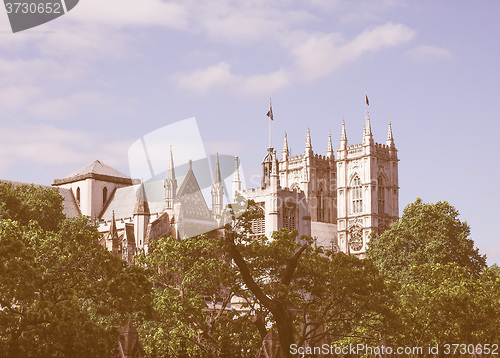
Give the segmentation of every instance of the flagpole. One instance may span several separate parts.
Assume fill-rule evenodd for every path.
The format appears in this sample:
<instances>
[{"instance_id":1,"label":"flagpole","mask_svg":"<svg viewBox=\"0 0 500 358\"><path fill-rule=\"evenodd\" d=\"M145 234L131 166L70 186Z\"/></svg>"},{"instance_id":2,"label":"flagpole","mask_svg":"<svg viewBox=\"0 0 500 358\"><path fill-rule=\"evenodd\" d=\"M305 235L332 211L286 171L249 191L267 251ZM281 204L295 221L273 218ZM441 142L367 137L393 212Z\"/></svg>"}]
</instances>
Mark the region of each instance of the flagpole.
<instances>
[{"instance_id":1,"label":"flagpole","mask_svg":"<svg viewBox=\"0 0 500 358\"><path fill-rule=\"evenodd\" d=\"M272 115L272 108L271 97L270 100L270 107L271 115L269 117L269 148L272 148L272 142L271 138L272 130L271 132Z\"/></svg>"},{"instance_id":2,"label":"flagpole","mask_svg":"<svg viewBox=\"0 0 500 358\"><path fill-rule=\"evenodd\" d=\"M367 95L367 91L365 88L365 121L368 116L368 109L367 111L368 105Z\"/></svg>"}]
</instances>

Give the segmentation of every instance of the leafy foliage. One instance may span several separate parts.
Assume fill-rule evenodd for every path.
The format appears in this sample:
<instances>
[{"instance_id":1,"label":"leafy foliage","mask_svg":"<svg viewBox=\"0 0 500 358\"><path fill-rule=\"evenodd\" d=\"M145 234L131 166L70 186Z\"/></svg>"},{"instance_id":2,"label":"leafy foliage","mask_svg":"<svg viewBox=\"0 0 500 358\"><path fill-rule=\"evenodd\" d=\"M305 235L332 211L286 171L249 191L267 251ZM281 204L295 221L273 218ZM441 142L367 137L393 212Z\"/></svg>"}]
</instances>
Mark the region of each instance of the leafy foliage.
<instances>
[{"instance_id":1,"label":"leafy foliage","mask_svg":"<svg viewBox=\"0 0 500 358\"><path fill-rule=\"evenodd\" d=\"M14 188L10 185L0 184L0 192L9 194L2 196L0 228L0 339L0 355L19 357L41 356L48 357L99 357L111 355L116 348L119 329L130 319L142 320L150 313L149 304L150 285L141 269L136 267L129 267L98 244L98 232L86 217L66 219L60 210L62 199L51 189L28 187Z\"/></svg>"},{"instance_id":2,"label":"leafy foliage","mask_svg":"<svg viewBox=\"0 0 500 358\"><path fill-rule=\"evenodd\" d=\"M38 222L41 228L45 230L56 230L60 222L64 219L63 208L63 199L59 194L57 188L46 188L39 186L25 184L16 186L8 182L2 182L0 185L0 219L10 219L17 221L23 225L27 225L31 219Z\"/></svg>"},{"instance_id":3,"label":"leafy foliage","mask_svg":"<svg viewBox=\"0 0 500 358\"><path fill-rule=\"evenodd\" d=\"M376 339L375 327L383 331L389 316L387 304L389 293L375 268L369 260L363 260L342 254L326 253L321 247L314 247L312 237L302 236L299 240L297 231L290 232L283 230L273 233L273 238L257 237L251 232L251 221L259 216L254 204L250 202L248 209L242 216L233 216L235 220L225 228L225 244L238 269L245 288L259 305L259 311L255 313L257 325L262 337L268 332L266 323L271 323L278 333L283 354L290 355L289 346L294 343L301 346L307 342L310 346L336 341L349 337L354 337L365 342Z\"/></svg>"},{"instance_id":4,"label":"leafy foliage","mask_svg":"<svg viewBox=\"0 0 500 358\"><path fill-rule=\"evenodd\" d=\"M478 276L486 264L486 257L479 254L479 250L475 248L473 240L469 238L470 234L470 229L467 223L459 220L459 212L447 202L438 202L434 204L425 204L419 197L415 202L408 205L404 210L402 217L387 231L371 242L368 252L368 257L372 258L379 269L389 276L395 278L406 274L411 265L456 263L461 266L469 268L471 274Z\"/></svg>"},{"instance_id":5,"label":"leafy foliage","mask_svg":"<svg viewBox=\"0 0 500 358\"><path fill-rule=\"evenodd\" d=\"M459 212L445 201L434 204L424 204L420 198L405 208L402 218L379 237L372 240L367 255L385 276L387 284L394 288L396 300L392 302L391 308L399 320L385 337L401 346L419 346L452 343L478 344L491 342L499 336L500 318L500 297L498 267L486 267L485 256L480 255L469 236L470 230L467 224L458 219Z\"/></svg>"},{"instance_id":6,"label":"leafy foliage","mask_svg":"<svg viewBox=\"0 0 500 358\"><path fill-rule=\"evenodd\" d=\"M186 356L201 357L254 357L260 346L260 341L247 309L237 310L230 307L231 300L237 298L236 294L245 294L240 290L238 274L231 265L219 241L202 236L180 240L171 237L157 240L152 244L152 252L137 258L137 262L151 268L150 279L154 286L154 319L144 323L139 329L146 351L152 357L172 357L182 353Z\"/></svg>"}]
</instances>

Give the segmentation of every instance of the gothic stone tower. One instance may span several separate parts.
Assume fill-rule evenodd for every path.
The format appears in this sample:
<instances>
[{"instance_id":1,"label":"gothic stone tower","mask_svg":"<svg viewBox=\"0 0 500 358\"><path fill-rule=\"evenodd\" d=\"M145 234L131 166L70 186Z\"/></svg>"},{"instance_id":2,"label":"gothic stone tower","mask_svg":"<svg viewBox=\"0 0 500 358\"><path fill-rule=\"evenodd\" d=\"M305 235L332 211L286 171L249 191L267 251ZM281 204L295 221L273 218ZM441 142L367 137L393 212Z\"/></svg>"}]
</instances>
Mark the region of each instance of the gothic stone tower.
<instances>
[{"instance_id":1,"label":"gothic stone tower","mask_svg":"<svg viewBox=\"0 0 500 358\"><path fill-rule=\"evenodd\" d=\"M310 131L308 127L307 131L305 147L303 154L291 157L288 147L287 135L285 135L283 150L279 166L280 183L284 188L299 189L304 192L309 204L311 220L313 222L322 222L335 224L337 219L336 204L336 169L331 140L331 136L329 136L327 153L326 156L313 153Z\"/></svg>"},{"instance_id":2,"label":"gothic stone tower","mask_svg":"<svg viewBox=\"0 0 500 358\"><path fill-rule=\"evenodd\" d=\"M358 255L363 258L371 232L378 234L387 229L391 223L398 219L398 197L399 193L398 178L398 157L392 134L391 124L389 124L386 144L375 143L372 134L369 114L366 110L366 121L364 129L363 140L362 144L347 145L347 138L344 122L342 129L339 148L337 152L337 183L338 211L337 225L338 233L338 244L341 251Z\"/></svg>"}]
</instances>

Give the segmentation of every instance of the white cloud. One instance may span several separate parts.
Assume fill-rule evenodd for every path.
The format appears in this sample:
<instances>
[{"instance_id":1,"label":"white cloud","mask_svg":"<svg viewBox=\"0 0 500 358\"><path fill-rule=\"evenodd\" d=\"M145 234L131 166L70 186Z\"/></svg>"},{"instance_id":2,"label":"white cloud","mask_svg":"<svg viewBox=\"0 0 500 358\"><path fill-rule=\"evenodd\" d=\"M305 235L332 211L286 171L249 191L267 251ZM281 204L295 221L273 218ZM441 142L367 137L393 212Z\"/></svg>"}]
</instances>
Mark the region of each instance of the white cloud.
<instances>
[{"instance_id":1,"label":"white cloud","mask_svg":"<svg viewBox=\"0 0 500 358\"><path fill-rule=\"evenodd\" d=\"M60 63L51 59L43 59L35 57L36 58L26 59L16 58L14 59L0 58L0 75L2 79L2 84L11 83L18 85L26 83L32 83L37 80L56 80L71 81L77 79L82 72L81 67L67 61Z\"/></svg>"},{"instance_id":2,"label":"white cloud","mask_svg":"<svg viewBox=\"0 0 500 358\"><path fill-rule=\"evenodd\" d=\"M415 36L416 32L403 25L389 23L370 30L366 30L347 43L339 33L323 34L306 34L302 33L296 34L295 38L290 40L290 53L295 59L297 69L303 78L307 80L314 80L329 74L339 66L357 59L366 53L377 51L386 48L399 46L409 41Z\"/></svg>"},{"instance_id":3,"label":"white cloud","mask_svg":"<svg viewBox=\"0 0 500 358\"><path fill-rule=\"evenodd\" d=\"M133 140L112 140L103 133L92 133L76 130L60 129L46 125L26 125L22 126L2 128L0 135L0 166L5 173L7 168L21 162L25 165L36 164L50 166L70 166L73 171L75 166L88 164L98 158L111 165L117 165L124 166L127 162L127 151Z\"/></svg>"},{"instance_id":4,"label":"white cloud","mask_svg":"<svg viewBox=\"0 0 500 358\"><path fill-rule=\"evenodd\" d=\"M100 109L101 116L103 115L107 108L112 110L122 108L122 106L119 102L119 98L110 94L93 91L78 91L62 97L45 98L41 98L36 102L31 104L27 109L28 112L38 118L44 118L54 120L60 120L70 118L74 118L88 108Z\"/></svg>"},{"instance_id":5,"label":"white cloud","mask_svg":"<svg viewBox=\"0 0 500 358\"><path fill-rule=\"evenodd\" d=\"M287 73L282 69L272 73L250 76L246 77L232 73L229 65L225 62L221 62L215 65L203 69L199 69L187 74L181 73L173 77L181 88L204 94L212 90L221 90L233 92L240 94L253 94L268 93L279 89L285 86L290 82Z\"/></svg>"},{"instance_id":6,"label":"white cloud","mask_svg":"<svg viewBox=\"0 0 500 358\"><path fill-rule=\"evenodd\" d=\"M2 108L3 120L6 120L5 116L8 114L14 113L25 108L34 100L40 97L42 90L36 86L30 85L11 85L0 88L0 108Z\"/></svg>"},{"instance_id":7,"label":"white cloud","mask_svg":"<svg viewBox=\"0 0 500 358\"><path fill-rule=\"evenodd\" d=\"M374 52L384 48L397 47L409 41L415 36L415 32L404 25L388 23L370 30L366 30L350 41L346 41L339 33L319 33L295 32L289 35L287 40L282 42L285 49L294 60L294 67L289 69L282 68L270 73L245 76L233 73L228 63L223 61L203 69L198 69L190 73L179 73L174 78L180 87L200 93L206 93L212 90L223 90L245 94L258 94L276 91L292 83L292 77L296 80L315 80L328 75L343 64L354 61L366 53Z\"/></svg>"},{"instance_id":8,"label":"white cloud","mask_svg":"<svg viewBox=\"0 0 500 358\"><path fill-rule=\"evenodd\" d=\"M407 52L406 55L415 61L420 62L428 62L438 60L448 60L452 58L452 54L448 49L427 45L421 45Z\"/></svg>"},{"instance_id":9,"label":"white cloud","mask_svg":"<svg viewBox=\"0 0 500 358\"><path fill-rule=\"evenodd\" d=\"M306 10L300 9L293 9L285 3L253 0L231 1L223 0L209 2L195 1L190 3L190 12L193 17L193 27L198 27L212 39L226 41L233 43L247 44L250 41L263 41L272 42L284 32L288 32L291 27L306 23L306 22L315 21L316 17Z\"/></svg>"},{"instance_id":10,"label":"white cloud","mask_svg":"<svg viewBox=\"0 0 500 358\"><path fill-rule=\"evenodd\" d=\"M205 93L213 88L217 89L218 88L232 86L242 78L231 73L229 64L225 62L221 62L215 65L203 69L199 69L187 74L178 74L174 77L180 87L186 89L201 93Z\"/></svg>"},{"instance_id":11,"label":"white cloud","mask_svg":"<svg viewBox=\"0 0 500 358\"><path fill-rule=\"evenodd\" d=\"M90 23L94 25L98 24L116 26L158 26L174 28L186 28L188 25L188 20L189 12L185 5L181 2L154 0L143 0L139 1L133 0L87 0L78 2L80 3L68 14L76 21L88 24Z\"/></svg>"}]
</instances>

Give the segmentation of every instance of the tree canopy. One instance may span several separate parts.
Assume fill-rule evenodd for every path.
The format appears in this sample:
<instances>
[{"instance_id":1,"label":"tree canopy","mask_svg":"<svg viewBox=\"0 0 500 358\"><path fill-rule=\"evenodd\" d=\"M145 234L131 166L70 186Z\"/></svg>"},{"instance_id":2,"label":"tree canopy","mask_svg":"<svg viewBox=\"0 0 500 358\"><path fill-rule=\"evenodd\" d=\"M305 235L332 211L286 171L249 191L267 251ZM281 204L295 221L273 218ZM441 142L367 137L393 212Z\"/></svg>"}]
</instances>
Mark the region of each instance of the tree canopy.
<instances>
[{"instance_id":1,"label":"tree canopy","mask_svg":"<svg viewBox=\"0 0 500 358\"><path fill-rule=\"evenodd\" d=\"M405 208L402 217L378 237L373 237L367 252L368 259L372 260L386 280L387 285L393 287L395 298L391 305L391 309L398 319L392 330L384 336L393 343L402 346L442 345L447 343L482 344L494 342L500 335L500 308L499 271L497 266L487 267L485 255L480 255L470 236L470 229L466 222L460 221L458 211L446 202L427 204L418 199Z\"/></svg>"},{"instance_id":2,"label":"tree canopy","mask_svg":"<svg viewBox=\"0 0 500 358\"><path fill-rule=\"evenodd\" d=\"M98 232L85 216L67 220L62 213L62 200L54 190L30 186L14 187L10 184L0 183L1 202L0 243L0 356L19 357L99 357L112 355L116 348L119 329L129 320L145 318L150 313L149 304L150 285L141 268L130 267L98 244Z\"/></svg>"}]
</instances>

